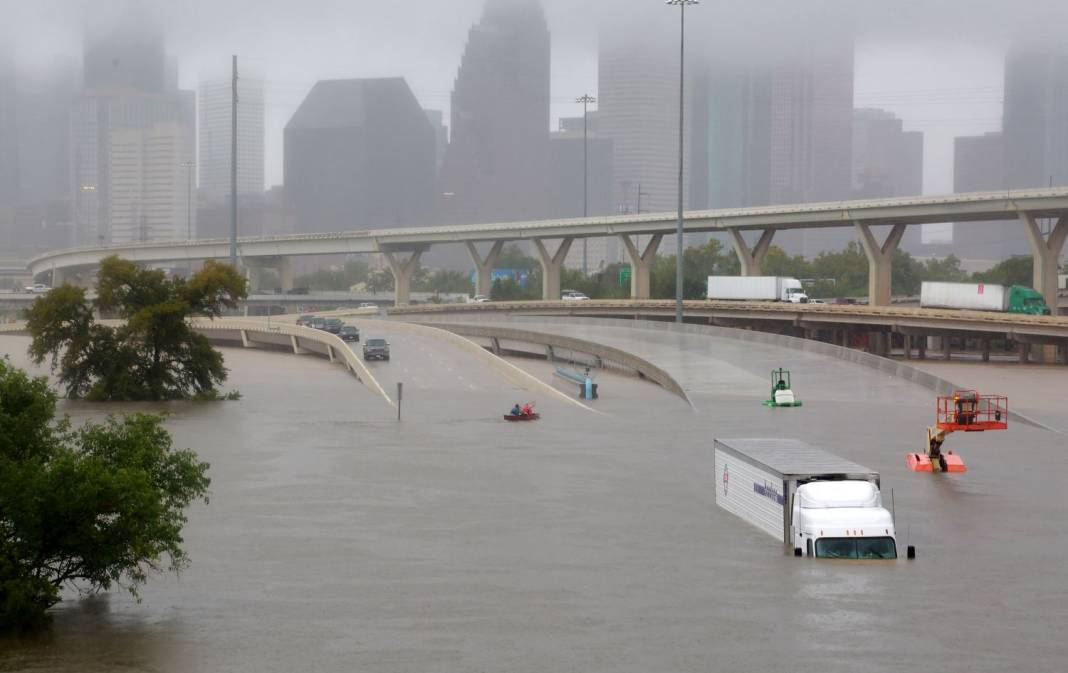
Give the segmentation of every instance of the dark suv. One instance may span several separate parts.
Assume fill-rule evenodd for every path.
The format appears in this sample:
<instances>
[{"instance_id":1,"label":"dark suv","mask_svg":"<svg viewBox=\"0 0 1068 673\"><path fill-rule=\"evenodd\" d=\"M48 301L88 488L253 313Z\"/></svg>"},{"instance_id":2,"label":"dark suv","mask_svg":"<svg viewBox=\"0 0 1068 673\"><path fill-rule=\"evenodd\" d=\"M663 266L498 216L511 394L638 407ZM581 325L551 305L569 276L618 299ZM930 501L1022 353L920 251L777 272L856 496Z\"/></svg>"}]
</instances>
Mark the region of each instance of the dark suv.
<instances>
[{"instance_id":1,"label":"dark suv","mask_svg":"<svg viewBox=\"0 0 1068 673\"><path fill-rule=\"evenodd\" d=\"M326 318L321 329L333 334L339 334L340 331L343 325L343 321L338 318Z\"/></svg>"},{"instance_id":2,"label":"dark suv","mask_svg":"<svg viewBox=\"0 0 1068 673\"><path fill-rule=\"evenodd\" d=\"M310 314L302 315L296 320L296 325L301 326L308 326L315 316Z\"/></svg>"},{"instance_id":3,"label":"dark suv","mask_svg":"<svg viewBox=\"0 0 1068 673\"><path fill-rule=\"evenodd\" d=\"M352 325L343 325L338 333L338 334L343 341L349 341L360 342L360 336L358 328Z\"/></svg>"},{"instance_id":4,"label":"dark suv","mask_svg":"<svg viewBox=\"0 0 1068 673\"><path fill-rule=\"evenodd\" d=\"M365 341L363 347L363 357L365 361L377 359L388 361L390 360L390 351L389 344L385 339L379 338L373 338Z\"/></svg>"},{"instance_id":5,"label":"dark suv","mask_svg":"<svg viewBox=\"0 0 1068 673\"><path fill-rule=\"evenodd\" d=\"M313 316L309 321L305 323L306 326L315 329L324 329L325 318L318 316Z\"/></svg>"}]
</instances>

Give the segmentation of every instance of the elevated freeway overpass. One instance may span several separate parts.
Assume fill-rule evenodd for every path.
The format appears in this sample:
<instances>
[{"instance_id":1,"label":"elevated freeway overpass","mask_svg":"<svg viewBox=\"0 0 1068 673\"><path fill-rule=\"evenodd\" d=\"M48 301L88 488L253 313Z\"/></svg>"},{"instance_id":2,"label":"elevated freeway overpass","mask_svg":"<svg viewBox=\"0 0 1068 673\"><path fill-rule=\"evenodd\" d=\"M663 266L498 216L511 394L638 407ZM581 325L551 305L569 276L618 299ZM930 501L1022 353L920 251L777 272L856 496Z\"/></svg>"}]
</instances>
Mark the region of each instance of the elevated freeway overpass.
<instances>
[{"instance_id":1,"label":"elevated freeway overpass","mask_svg":"<svg viewBox=\"0 0 1068 673\"><path fill-rule=\"evenodd\" d=\"M778 230L843 227L855 230L869 260L869 300L872 305L890 304L891 259L909 225L954 221L964 223L995 220L1020 220L1022 233L1030 242L1035 261L1034 285L1053 306L1056 294L1058 265L1068 233L1068 188L1059 188L849 201L751 208L687 211L684 215L685 232L717 232L727 234L740 261L743 275L759 275L764 258ZM542 267L544 300L560 297L560 270L575 239L615 236L620 239L632 265L631 292L633 299L649 299L650 265L664 236L675 233L676 213L644 213L631 215L407 228L239 238L237 251L255 287L258 268L277 268L283 289L292 288L291 256L370 253L383 254L395 277L395 304L409 304L411 278L424 251L436 244L465 244L477 271L476 292L489 294L492 268L507 241L532 240ZM164 263L229 258L229 239L161 241L59 250L32 258L27 265L35 278L51 274L53 285L93 270L105 256L116 254L141 263ZM1046 218L1057 222L1045 232L1038 220ZM879 241L877 227L889 227L885 240ZM648 242L639 249L638 235L649 236Z\"/></svg>"},{"instance_id":2,"label":"elevated freeway overpass","mask_svg":"<svg viewBox=\"0 0 1068 673\"><path fill-rule=\"evenodd\" d=\"M825 341L844 346L865 344L870 352L887 357L896 346L905 358L926 357L929 337L937 338L942 357L950 359L953 338L977 340L984 362L990 359L992 339L1000 339L1017 343L1020 360L1027 363L1033 355L1039 360L1068 362L1068 317L930 309L902 306L876 306L691 300L684 302L684 317L687 322L729 327L744 327ZM674 320L674 300L591 300L584 301L497 302L409 306L389 309L389 316L418 321L423 318L445 319L449 316L490 319L511 315L534 316L561 316Z\"/></svg>"}]
</instances>

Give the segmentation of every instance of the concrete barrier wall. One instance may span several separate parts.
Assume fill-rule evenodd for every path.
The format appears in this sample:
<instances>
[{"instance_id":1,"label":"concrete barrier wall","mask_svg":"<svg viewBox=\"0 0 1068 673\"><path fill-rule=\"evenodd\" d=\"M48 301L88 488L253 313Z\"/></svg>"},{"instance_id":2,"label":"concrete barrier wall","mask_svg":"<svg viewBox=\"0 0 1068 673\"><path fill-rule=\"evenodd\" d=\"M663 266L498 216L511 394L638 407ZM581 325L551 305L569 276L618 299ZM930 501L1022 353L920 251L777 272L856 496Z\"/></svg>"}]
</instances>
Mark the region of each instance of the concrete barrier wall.
<instances>
[{"instance_id":1,"label":"concrete barrier wall","mask_svg":"<svg viewBox=\"0 0 1068 673\"><path fill-rule=\"evenodd\" d=\"M669 373L647 360L623 350L586 340L538 331L488 325L478 325L434 321L433 326L466 337L485 339L493 338L544 345L586 353L607 361L615 362L627 369L638 372L642 377L650 379L690 403L689 399L684 389ZM481 346L472 343L481 350Z\"/></svg>"}]
</instances>

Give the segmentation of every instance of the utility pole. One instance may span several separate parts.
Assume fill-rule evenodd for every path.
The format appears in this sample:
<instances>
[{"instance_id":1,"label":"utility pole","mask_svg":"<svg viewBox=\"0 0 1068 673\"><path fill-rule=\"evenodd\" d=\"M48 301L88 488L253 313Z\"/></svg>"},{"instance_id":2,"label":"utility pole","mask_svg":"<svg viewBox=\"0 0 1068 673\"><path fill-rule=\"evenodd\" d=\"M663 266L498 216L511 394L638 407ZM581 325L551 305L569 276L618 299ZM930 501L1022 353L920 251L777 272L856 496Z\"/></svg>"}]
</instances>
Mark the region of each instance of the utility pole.
<instances>
[{"instance_id":1,"label":"utility pole","mask_svg":"<svg viewBox=\"0 0 1068 673\"><path fill-rule=\"evenodd\" d=\"M576 98L576 102L582 103L583 107L583 214L584 218L588 216L588 113L587 108L588 104L596 102L596 98L584 93L583 97ZM588 239L584 237L582 241L582 271L584 277L588 277L588 248L587 243Z\"/></svg>"},{"instance_id":2,"label":"utility pole","mask_svg":"<svg viewBox=\"0 0 1068 673\"><path fill-rule=\"evenodd\" d=\"M190 161L191 162L182 162L179 166L187 168L187 241L192 240L191 229L191 197L193 178L193 168L196 164Z\"/></svg>"},{"instance_id":3,"label":"utility pole","mask_svg":"<svg viewBox=\"0 0 1068 673\"><path fill-rule=\"evenodd\" d=\"M677 238L676 245L676 323L683 323L683 204L683 176L684 136L684 46L685 25L684 20L686 6L699 4L699 0L666 0L666 5L677 5L680 9L680 43L679 82L678 170L678 201L676 234Z\"/></svg>"},{"instance_id":4,"label":"utility pole","mask_svg":"<svg viewBox=\"0 0 1068 673\"><path fill-rule=\"evenodd\" d=\"M230 232L230 263L236 271L237 268L237 133L238 127L237 116L238 94L238 76L237 55L233 55L232 60L232 117L231 140L231 203Z\"/></svg>"}]
</instances>

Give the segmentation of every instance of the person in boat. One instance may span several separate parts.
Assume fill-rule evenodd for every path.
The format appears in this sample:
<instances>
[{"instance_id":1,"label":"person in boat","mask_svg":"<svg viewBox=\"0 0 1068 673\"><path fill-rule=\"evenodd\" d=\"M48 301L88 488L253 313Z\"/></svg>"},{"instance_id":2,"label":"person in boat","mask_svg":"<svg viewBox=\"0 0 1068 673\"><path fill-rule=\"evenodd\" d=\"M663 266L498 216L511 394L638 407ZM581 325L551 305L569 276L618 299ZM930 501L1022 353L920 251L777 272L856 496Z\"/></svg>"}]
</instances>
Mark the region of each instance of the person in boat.
<instances>
[{"instance_id":1,"label":"person in boat","mask_svg":"<svg viewBox=\"0 0 1068 673\"><path fill-rule=\"evenodd\" d=\"M516 403L509 413L513 416L518 416L522 414L522 409L518 402Z\"/></svg>"},{"instance_id":2,"label":"person in boat","mask_svg":"<svg viewBox=\"0 0 1068 673\"><path fill-rule=\"evenodd\" d=\"M521 414L525 416L529 416L533 414L533 408L531 403L527 403L522 407Z\"/></svg>"}]
</instances>

